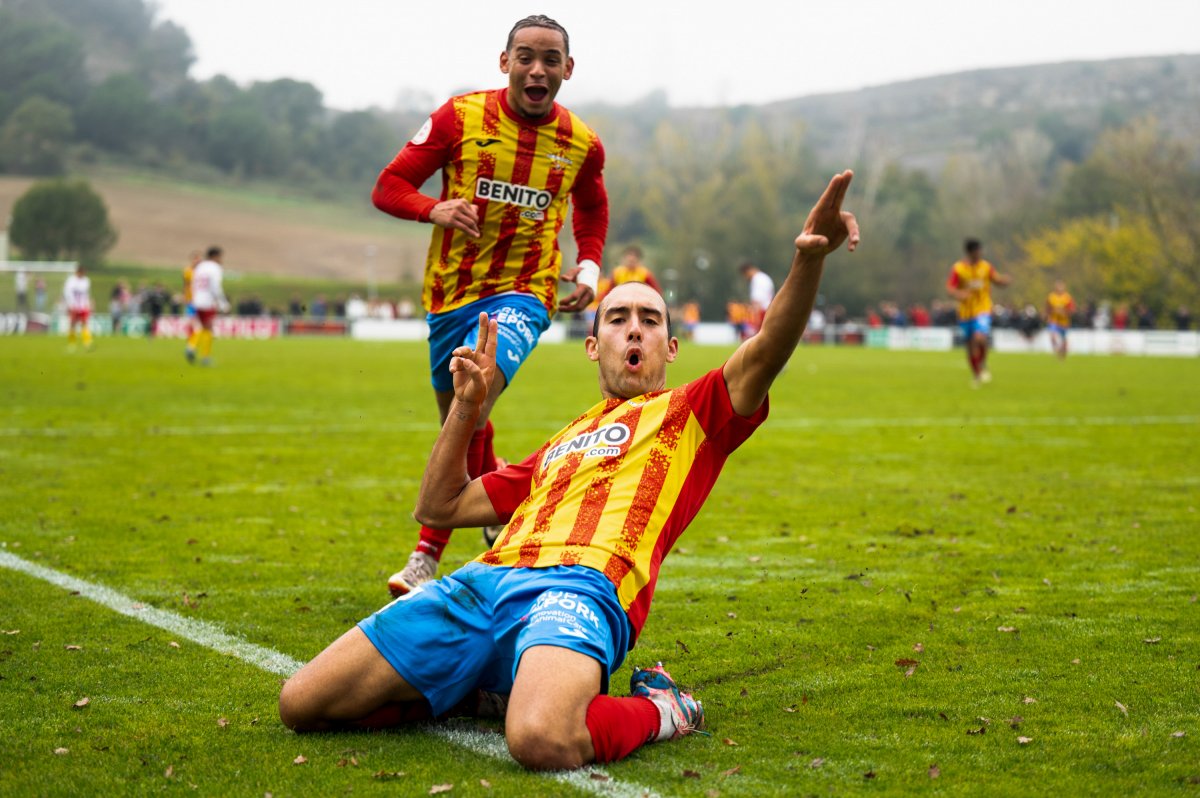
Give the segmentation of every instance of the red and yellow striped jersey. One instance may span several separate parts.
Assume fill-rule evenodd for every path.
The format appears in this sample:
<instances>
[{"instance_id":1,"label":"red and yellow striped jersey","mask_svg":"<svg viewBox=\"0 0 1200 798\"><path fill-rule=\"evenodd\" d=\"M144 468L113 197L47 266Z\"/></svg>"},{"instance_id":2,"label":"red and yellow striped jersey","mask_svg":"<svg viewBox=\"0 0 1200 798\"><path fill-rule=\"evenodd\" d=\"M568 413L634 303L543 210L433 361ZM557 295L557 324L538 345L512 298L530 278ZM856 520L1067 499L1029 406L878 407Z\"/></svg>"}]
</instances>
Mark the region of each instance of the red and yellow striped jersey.
<instances>
[{"instance_id":1,"label":"red and yellow striped jersey","mask_svg":"<svg viewBox=\"0 0 1200 798\"><path fill-rule=\"evenodd\" d=\"M575 114L556 104L548 116L539 120L524 119L508 105L504 88L456 96L439 108L382 173L373 196L377 208L401 217L426 221L438 201L420 194L416 190L440 168L443 174L441 200L464 199L476 205L481 235L477 240L462 232L435 226L427 257L423 299L425 309L432 313L448 312L491 295L512 291L535 294L553 315L562 260L557 238L566 217L568 195L575 202L574 231L580 258L600 262L607 229L607 198L602 179L604 152L598 136Z\"/></svg>"},{"instance_id":2,"label":"red and yellow striped jersey","mask_svg":"<svg viewBox=\"0 0 1200 798\"><path fill-rule=\"evenodd\" d=\"M1066 328L1070 326L1070 315L1075 309L1075 303L1071 295L1067 291L1059 292L1054 291L1049 294L1046 301L1047 311L1047 323Z\"/></svg>"},{"instance_id":3,"label":"red and yellow striped jersey","mask_svg":"<svg viewBox=\"0 0 1200 798\"><path fill-rule=\"evenodd\" d=\"M734 413L720 367L697 380L672 390L652 393L627 400L611 399L600 402L568 425L526 460L481 478L495 510L509 522L491 550L477 558L481 563L511 567L587 566L605 574L613 584L637 635L645 622L661 562L704 503L727 457L767 418L767 401L750 418Z\"/></svg>"},{"instance_id":4,"label":"red and yellow striped jersey","mask_svg":"<svg viewBox=\"0 0 1200 798\"><path fill-rule=\"evenodd\" d=\"M635 281L645 283L660 293L662 293L660 285L650 270L641 263L634 266L619 265L613 269L612 282L613 286Z\"/></svg>"},{"instance_id":5,"label":"red and yellow striped jersey","mask_svg":"<svg viewBox=\"0 0 1200 798\"><path fill-rule=\"evenodd\" d=\"M990 292L995 270L991 263L981 258L975 265L962 260L954 264L947 283L948 287L958 289L965 289L969 291L967 298L958 302L958 318L964 320L990 313L993 306Z\"/></svg>"}]
</instances>

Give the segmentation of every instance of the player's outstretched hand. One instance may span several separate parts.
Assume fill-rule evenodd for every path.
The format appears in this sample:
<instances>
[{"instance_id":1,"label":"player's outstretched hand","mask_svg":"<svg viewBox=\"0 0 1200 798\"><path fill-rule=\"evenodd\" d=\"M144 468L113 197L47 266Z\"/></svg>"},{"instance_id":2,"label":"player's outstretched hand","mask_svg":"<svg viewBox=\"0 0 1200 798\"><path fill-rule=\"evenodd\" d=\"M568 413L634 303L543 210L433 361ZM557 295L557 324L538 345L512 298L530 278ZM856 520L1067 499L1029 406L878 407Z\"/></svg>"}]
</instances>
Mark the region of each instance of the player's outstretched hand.
<instances>
[{"instance_id":1,"label":"player's outstretched hand","mask_svg":"<svg viewBox=\"0 0 1200 798\"><path fill-rule=\"evenodd\" d=\"M854 251L859 243L859 231L857 222L853 214L842 210L842 203L853 176L852 171L847 170L834 176L808 216L801 234L795 241L795 245L802 255L813 257L823 257L837 249L842 243L848 241L848 251Z\"/></svg>"},{"instance_id":2,"label":"player's outstretched hand","mask_svg":"<svg viewBox=\"0 0 1200 798\"><path fill-rule=\"evenodd\" d=\"M498 329L497 320L489 320L487 313L481 312L479 316L479 326L478 339L475 350L468 346L462 346L455 349L452 354L450 365L456 400L463 403L481 405L488 395L494 374Z\"/></svg>"},{"instance_id":3,"label":"player's outstretched hand","mask_svg":"<svg viewBox=\"0 0 1200 798\"><path fill-rule=\"evenodd\" d=\"M430 220L435 224L444 228L460 230L473 238L479 238L481 234L479 227L478 211L471 202L461 198L442 201L435 205L430 214Z\"/></svg>"},{"instance_id":4,"label":"player's outstretched hand","mask_svg":"<svg viewBox=\"0 0 1200 798\"><path fill-rule=\"evenodd\" d=\"M577 284L575 290L568 296L559 301L557 309L561 312L578 312L587 307L595 297L595 293L591 287ZM576 282L582 269L579 265L561 274L561 280L568 282Z\"/></svg>"}]
</instances>

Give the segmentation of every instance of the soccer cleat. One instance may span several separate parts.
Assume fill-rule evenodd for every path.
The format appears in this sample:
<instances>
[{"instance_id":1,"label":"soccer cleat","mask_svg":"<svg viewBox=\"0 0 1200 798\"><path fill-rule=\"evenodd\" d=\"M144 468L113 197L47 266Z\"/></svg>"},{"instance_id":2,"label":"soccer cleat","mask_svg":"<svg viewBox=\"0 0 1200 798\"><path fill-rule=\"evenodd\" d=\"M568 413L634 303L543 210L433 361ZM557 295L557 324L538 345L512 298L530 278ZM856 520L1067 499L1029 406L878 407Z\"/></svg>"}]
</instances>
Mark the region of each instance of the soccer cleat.
<instances>
[{"instance_id":1,"label":"soccer cleat","mask_svg":"<svg viewBox=\"0 0 1200 798\"><path fill-rule=\"evenodd\" d=\"M980 382L984 384L990 383L992 380L992 376L987 369L983 369L980 371L979 378Z\"/></svg>"},{"instance_id":2,"label":"soccer cleat","mask_svg":"<svg viewBox=\"0 0 1200 798\"><path fill-rule=\"evenodd\" d=\"M438 568L438 561L431 556L422 552L413 552L410 556L406 565L401 571L391 576L388 581L388 589L393 597L401 597L434 578Z\"/></svg>"},{"instance_id":3,"label":"soccer cleat","mask_svg":"<svg viewBox=\"0 0 1200 798\"><path fill-rule=\"evenodd\" d=\"M185 358L189 364L194 364L196 359L196 355L195 350L186 347L185 352Z\"/></svg>"},{"instance_id":4,"label":"soccer cleat","mask_svg":"<svg viewBox=\"0 0 1200 798\"><path fill-rule=\"evenodd\" d=\"M481 527L484 541L489 549L493 547L500 534L505 528L505 524L499 524Z\"/></svg>"},{"instance_id":5,"label":"soccer cleat","mask_svg":"<svg viewBox=\"0 0 1200 798\"><path fill-rule=\"evenodd\" d=\"M653 741L660 741L678 738L694 732L700 732L704 725L704 711L702 705L688 693L682 692L660 662L653 668L633 670L629 689L632 696L649 698L657 707L660 714L660 727Z\"/></svg>"}]
</instances>

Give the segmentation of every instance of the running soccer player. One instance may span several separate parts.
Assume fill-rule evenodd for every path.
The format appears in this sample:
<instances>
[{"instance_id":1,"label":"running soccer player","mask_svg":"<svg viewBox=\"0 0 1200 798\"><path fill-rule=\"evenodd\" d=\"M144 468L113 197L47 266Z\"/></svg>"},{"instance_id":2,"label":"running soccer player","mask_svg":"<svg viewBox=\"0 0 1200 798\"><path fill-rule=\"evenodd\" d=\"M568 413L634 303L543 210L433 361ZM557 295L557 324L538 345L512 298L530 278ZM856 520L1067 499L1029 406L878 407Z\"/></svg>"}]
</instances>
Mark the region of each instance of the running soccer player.
<instances>
[{"instance_id":1,"label":"running soccer player","mask_svg":"<svg viewBox=\"0 0 1200 798\"><path fill-rule=\"evenodd\" d=\"M77 265L75 272L66 279L63 290L63 298L68 314L68 351L74 351L76 339L76 327L80 327L80 338L85 349L90 350L93 346L93 340L90 328L90 315L92 307L90 292L90 280L83 265Z\"/></svg>"},{"instance_id":2,"label":"running soccer player","mask_svg":"<svg viewBox=\"0 0 1200 798\"><path fill-rule=\"evenodd\" d=\"M194 348L189 344L185 351L185 355L189 363L195 363L198 354L201 365L210 366L213 337L213 324L218 311L228 311L229 304L223 291L223 270L221 264L223 249L214 246L208 249L204 259L196 265L192 278L192 302L194 306L199 327Z\"/></svg>"},{"instance_id":3,"label":"running soccer player","mask_svg":"<svg viewBox=\"0 0 1200 798\"><path fill-rule=\"evenodd\" d=\"M286 682L280 695L280 719L297 732L396 725L422 706L438 717L479 689L509 695L504 729L511 755L527 769L561 769L620 759L645 744L684 736L704 724L704 708L659 666L633 671L630 697L609 697L609 682L646 621L661 562L703 504L729 455L767 419L767 391L796 348L815 300L826 256L847 240L852 251L860 240L854 216L840 209L853 174L836 174L811 212L796 243L790 272L769 310L759 335L742 344L724 365L674 390L665 390L667 365L676 359L678 346L663 297L644 283L628 283L614 289L603 302L584 350L598 366L601 401L571 422L525 460L472 480L467 467L471 441L497 367L498 321L478 313L477 345L456 347L450 363L455 397L429 459L414 514L425 523L446 527L507 522L493 548L459 570L408 593L350 629Z\"/></svg>"},{"instance_id":4,"label":"running soccer player","mask_svg":"<svg viewBox=\"0 0 1200 798\"><path fill-rule=\"evenodd\" d=\"M1052 347L1056 355L1061 359L1065 359L1067 352L1067 334L1070 324L1070 316L1076 310L1076 305L1071 295L1067 292L1065 282L1060 279L1055 282L1054 289L1047 297L1045 305L1045 317Z\"/></svg>"},{"instance_id":5,"label":"running soccer player","mask_svg":"<svg viewBox=\"0 0 1200 798\"><path fill-rule=\"evenodd\" d=\"M456 96L437 109L382 173L372 194L375 207L400 218L434 224L427 260L423 296L429 329L431 379L442 424L454 396L449 364L455 348L475 343L477 313L485 311L499 322L498 361L500 371L481 409L470 448L469 471L473 478L496 469L490 410L536 345L555 311L578 312L594 299L608 221L607 195L602 177L604 153L599 137L576 115L554 102L560 87L574 72L567 32L555 20L539 15L517 21L499 58L500 71L508 76L508 87ZM417 545L404 568L389 579L389 592L401 596L434 576L452 529L422 525ZM563 273L557 237L566 217L568 196L574 203L573 226L579 265ZM443 172L441 200L419 193L419 187L438 170ZM570 296L557 300L559 278L577 284ZM489 546L497 530L484 530Z\"/></svg>"},{"instance_id":6,"label":"running soccer player","mask_svg":"<svg viewBox=\"0 0 1200 798\"><path fill-rule=\"evenodd\" d=\"M973 376L973 387L992 381L986 363L989 337L991 333L991 285L1006 286L1010 284L1011 278L998 272L991 263L982 258L982 245L977 239L967 239L964 244L965 257L954 264L947 282L948 293L958 301L958 320L964 336L968 360Z\"/></svg>"},{"instance_id":7,"label":"running soccer player","mask_svg":"<svg viewBox=\"0 0 1200 798\"><path fill-rule=\"evenodd\" d=\"M196 266L203 260L201 252L197 250L192 252L189 257L189 264L183 271L182 277L183 281L183 299L188 333L185 350L185 355L190 362L194 361L197 341L200 328L196 322L196 314L192 296L192 283Z\"/></svg>"},{"instance_id":8,"label":"running soccer player","mask_svg":"<svg viewBox=\"0 0 1200 798\"><path fill-rule=\"evenodd\" d=\"M623 250L619 264L613 269L611 283L613 287L629 282L643 282L662 294L662 288L651 271L642 261L643 255L641 248L636 245L630 245Z\"/></svg>"}]
</instances>

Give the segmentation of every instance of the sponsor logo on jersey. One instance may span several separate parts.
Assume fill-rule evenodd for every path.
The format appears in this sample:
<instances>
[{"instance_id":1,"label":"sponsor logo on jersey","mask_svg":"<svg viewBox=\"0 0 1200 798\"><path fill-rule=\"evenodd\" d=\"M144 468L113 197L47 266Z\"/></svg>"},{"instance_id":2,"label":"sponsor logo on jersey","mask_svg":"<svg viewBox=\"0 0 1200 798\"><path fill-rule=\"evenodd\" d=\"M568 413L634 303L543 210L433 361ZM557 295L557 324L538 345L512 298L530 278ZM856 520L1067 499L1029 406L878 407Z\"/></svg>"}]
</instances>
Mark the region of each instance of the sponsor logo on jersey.
<instances>
[{"instance_id":1,"label":"sponsor logo on jersey","mask_svg":"<svg viewBox=\"0 0 1200 798\"><path fill-rule=\"evenodd\" d=\"M553 200L553 196L549 191L534 189L526 186L480 177L477 182L475 196L479 199L491 200L533 209L544 211L550 206Z\"/></svg>"},{"instance_id":2,"label":"sponsor logo on jersey","mask_svg":"<svg viewBox=\"0 0 1200 798\"><path fill-rule=\"evenodd\" d=\"M602 426L593 431L580 434L569 440L558 444L547 451L543 458L542 467L546 468L551 462L574 452L582 452L584 457L608 457L620 455L622 446L631 438L631 430L623 423L619 422Z\"/></svg>"},{"instance_id":3,"label":"sponsor logo on jersey","mask_svg":"<svg viewBox=\"0 0 1200 798\"><path fill-rule=\"evenodd\" d=\"M428 139L433 127L432 117L430 117L410 140L413 145L420 145L426 142Z\"/></svg>"},{"instance_id":4,"label":"sponsor logo on jersey","mask_svg":"<svg viewBox=\"0 0 1200 798\"><path fill-rule=\"evenodd\" d=\"M475 139L475 145L481 148L486 148L494 144L501 143L501 139L493 138L489 138L485 139Z\"/></svg>"}]
</instances>

